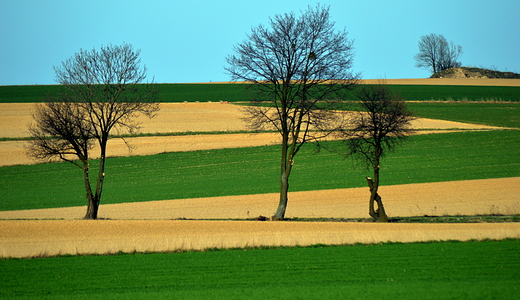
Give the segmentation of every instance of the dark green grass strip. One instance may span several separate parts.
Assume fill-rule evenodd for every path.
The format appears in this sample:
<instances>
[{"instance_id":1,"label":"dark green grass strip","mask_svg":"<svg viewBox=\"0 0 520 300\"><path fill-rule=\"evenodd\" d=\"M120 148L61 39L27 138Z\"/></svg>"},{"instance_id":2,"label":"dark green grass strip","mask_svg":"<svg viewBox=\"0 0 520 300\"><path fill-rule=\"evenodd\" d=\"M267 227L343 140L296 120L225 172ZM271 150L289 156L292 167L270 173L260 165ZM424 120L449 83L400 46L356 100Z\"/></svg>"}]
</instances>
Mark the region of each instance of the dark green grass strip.
<instances>
[{"instance_id":1,"label":"dark green grass strip","mask_svg":"<svg viewBox=\"0 0 520 300\"><path fill-rule=\"evenodd\" d=\"M210 101L214 102L227 101L231 102L242 101L247 101L247 96L246 89L247 85L238 83L236 84L163 84L159 85L160 89L159 98L162 102L182 102L186 101L191 102L197 101L204 102Z\"/></svg>"},{"instance_id":2,"label":"dark green grass strip","mask_svg":"<svg viewBox=\"0 0 520 300\"><path fill-rule=\"evenodd\" d=\"M61 88L59 85L21 85L19 86L0 86L0 103L23 103L40 102L44 101L44 96L54 94Z\"/></svg>"},{"instance_id":3,"label":"dark green grass strip","mask_svg":"<svg viewBox=\"0 0 520 300\"><path fill-rule=\"evenodd\" d=\"M474 103L468 102L464 103L456 102L445 103L435 102L408 102L407 105L409 109L415 116L420 117L454 121L477 124L503 127L520 128L520 103L515 102L489 103Z\"/></svg>"},{"instance_id":4,"label":"dark green grass strip","mask_svg":"<svg viewBox=\"0 0 520 300\"><path fill-rule=\"evenodd\" d=\"M227 101L231 102L247 100L246 95L246 85L238 83L236 84L156 84L160 91L158 95L160 102L185 102L183 101L193 102L198 101L202 102L213 101L211 102ZM58 93L63 87L59 85L36 85L32 86L0 86L0 103L20 103L41 102L44 100L44 96Z\"/></svg>"},{"instance_id":5,"label":"dark green grass strip","mask_svg":"<svg viewBox=\"0 0 520 300\"><path fill-rule=\"evenodd\" d=\"M460 101L464 100L471 101L486 101L490 100L503 101L512 101L516 102L520 101L520 87L502 86L462 86L422 85L389 85L392 91L396 92L402 95L405 100L422 100L426 101L431 100L447 100Z\"/></svg>"},{"instance_id":6,"label":"dark green grass strip","mask_svg":"<svg viewBox=\"0 0 520 300\"><path fill-rule=\"evenodd\" d=\"M427 85L388 85L392 90L399 93L407 100L450 100L457 101L461 100L476 101L486 101L490 100L509 101L520 102L520 87L484 86L449 86ZM191 102L199 101L203 102L210 101L214 102L223 101L235 102L236 101L245 101L249 100L246 88L249 85L239 83L235 84L156 84L160 91L159 96L159 100L163 102L182 102L186 101ZM44 96L48 94L54 94L62 87L59 85L30 85L26 86L0 86L0 103L14 103L41 102ZM354 99L353 93L345 98L348 99Z\"/></svg>"},{"instance_id":7,"label":"dark green grass strip","mask_svg":"<svg viewBox=\"0 0 520 300\"><path fill-rule=\"evenodd\" d=\"M0 260L1 277L0 286L0 299L40 299L44 298L65 299L281 299L516 299L520 290L520 240L505 240L500 241L365 245L216 251L161 254L133 254L109 256L63 257L24 260L18 259Z\"/></svg>"},{"instance_id":8,"label":"dark green grass strip","mask_svg":"<svg viewBox=\"0 0 520 300\"><path fill-rule=\"evenodd\" d=\"M277 192L279 188L279 146L272 146L178 153L172 153L149 156L112 158L107 159L105 186L101 204L173 199L266 193ZM381 185L387 185L509 177L520 176L520 131L492 131L488 132L468 132L415 136L383 160L381 167ZM0 167L0 210L8 210L76 206L85 205L81 170L67 163ZM295 165L290 180L290 191L300 191L358 187L365 187L365 176L371 176L370 172L337 154L325 151L315 154L316 147L308 145L295 157ZM341 142L327 143L327 147L335 149L341 148ZM95 161L91 173L95 174Z\"/></svg>"}]
</instances>

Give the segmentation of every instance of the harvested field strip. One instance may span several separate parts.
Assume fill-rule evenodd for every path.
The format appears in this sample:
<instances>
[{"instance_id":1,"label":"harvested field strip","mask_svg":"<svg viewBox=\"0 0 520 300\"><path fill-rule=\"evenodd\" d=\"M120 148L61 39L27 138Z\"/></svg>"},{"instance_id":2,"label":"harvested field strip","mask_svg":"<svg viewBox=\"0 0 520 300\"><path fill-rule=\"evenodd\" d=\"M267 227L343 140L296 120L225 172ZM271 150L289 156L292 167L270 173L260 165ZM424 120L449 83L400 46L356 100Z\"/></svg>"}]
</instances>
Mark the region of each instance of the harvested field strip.
<instances>
[{"instance_id":1,"label":"harvested field strip","mask_svg":"<svg viewBox=\"0 0 520 300\"><path fill-rule=\"evenodd\" d=\"M517 254L520 240L506 240L501 241L366 245L331 247L294 248L196 252L165 254L142 254L107 256L86 256L23 260L0 260L0 266L3 275L0 292L0 298L41 299L43 295L55 299L91 299L96 298L129 299L270 299L274 296L283 299L387 299L514 299L519 293L520 260Z\"/></svg>"},{"instance_id":2,"label":"harvested field strip","mask_svg":"<svg viewBox=\"0 0 520 300\"><path fill-rule=\"evenodd\" d=\"M471 240L520 238L520 223L452 224L389 224L367 223L290 222L217 221L156 221L100 220L94 221L76 220L42 221L0 221L1 228L0 253L1 257L30 257L63 255L102 254L125 252L162 252L192 250L201 250L211 248L241 248L267 246L302 246L320 244L336 245L343 244L393 242L404 242L458 240L464 241Z\"/></svg>"},{"instance_id":3,"label":"harvested field strip","mask_svg":"<svg viewBox=\"0 0 520 300\"><path fill-rule=\"evenodd\" d=\"M151 119L144 116L138 117L136 121L140 123L140 132L145 133L174 133L214 131L229 132L244 131L248 129L245 123L242 119L243 115L242 108L236 105L213 103L160 103L161 109L155 118ZM33 122L32 115L34 108L34 103L0 103L0 137L26 137L30 136L27 128L27 125ZM116 135L128 133L123 131L121 132L112 132Z\"/></svg>"},{"instance_id":4,"label":"harvested field strip","mask_svg":"<svg viewBox=\"0 0 520 300\"><path fill-rule=\"evenodd\" d=\"M113 139L109 141L108 152L109 150L109 157L136 156L152 155L173 152L185 152L207 150L264 146L278 144L279 138L279 133L256 133L254 134L213 134L207 135L203 134L191 135L158 136L136 137L131 137L123 139ZM27 141L0 141L0 166L37 164L42 162L31 158L26 155L26 149L28 145ZM95 159L99 157L99 147L96 145L93 149L91 158ZM127 145L131 145L130 149Z\"/></svg>"},{"instance_id":5,"label":"harvested field strip","mask_svg":"<svg viewBox=\"0 0 520 300\"><path fill-rule=\"evenodd\" d=\"M209 132L232 133L249 130L243 119L244 114L240 106L235 105L212 103L191 103L187 104L171 103L161 103L161 109L156 118L150 119L143 117L137 118L141 125L140 132L146 134L156 134L161 135L173 133L184 134L191 132ZM32 122L32 111L34 108L34 104L22 103L0 103L0 138L22 138L30 136L26 126ZM415 129L449 129L453 128L466 129L498 129L479 125L466 124L434 120L424 120L420 119L413 123ZM500 104L495 104L495 108L497 113L494 117L499 119L508 118L508 114L501 118L501 110L497 110L496 108L504 107ZM128 132L113 132L114 135L122 135ZM441 102L436 105L443 107ZM465 115L463 109L460 113Z\"/></svg>"}]
</instances>

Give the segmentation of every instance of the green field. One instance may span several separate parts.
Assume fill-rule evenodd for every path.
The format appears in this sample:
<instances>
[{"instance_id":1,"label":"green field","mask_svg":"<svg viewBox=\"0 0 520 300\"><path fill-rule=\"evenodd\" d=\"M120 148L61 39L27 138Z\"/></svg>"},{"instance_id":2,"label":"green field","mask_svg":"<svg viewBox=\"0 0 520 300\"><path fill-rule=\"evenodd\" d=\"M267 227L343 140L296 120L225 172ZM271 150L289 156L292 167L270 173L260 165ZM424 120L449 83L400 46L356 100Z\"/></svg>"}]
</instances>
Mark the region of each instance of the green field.
<instances>
[{"instance_id":1,"label":"green field","mask_svg":"<svg viewBox=\"0 0 520 300\"><path fill-rule=\"evenodd\" d=\"M18 259L0 260L1 278L0 299L94 299L281 299L516 299L520 291L520 239L500 241L362 245L319 247L235 250L162 254L131 254L110 256L62 257L24 260Z\"/></svg>"},{"instance_id":2,"label":"green field","mask_svg":"<svg viewBox=\"0 0 520 300\"><path fill-rule=\"evenodd\" d=\"M263 249L244 249L179 253L131 254L108 256L70 256L36 259L0 259L0 299L273 299L516 299L520 292L520 239L497 241L365 245ZM265 147L174 153L137 157L108 158L107 163L107 177L101 205L109 203L278 192L279 146ZM468 132L415 136L383 160L381 175L382 185L520 176L520 130L512 131ZM0 167L0 210L6 210L85 205L81 170L67 163L55 163L26 166ZM308 145L296 156L290 191L356 187L367 185L364 178L369 172L353 165L352 161L325 150L315 155L313 145ZM410 103L409 107L418 116L490 125L520 128L517 103ZM519 102L520 88L485 87L396 86L407 100L472 100L499 99ZM185 85L164 85L161 100L167 102L198 101L243 101L243 85ZM0 102L39 102L43 94L53 92L54 86L0 87ZM326 144L331 150L341 148L340 142Z\"/></svg>"},{"instance_id":3,"label":"green field","mask_svg":"<svg viewBox=\"0 0 520 300\"><path fill-rule=\"evenodd\" d=\"M467 103L455 102L442 103L438 102L408 102L407 105L409 109L415 116L419 117L446 120L485 125L497 126L501 127L520 128L520 103L513 102L493 103L477 102L479 103L465 102Z\"/></svg>"},{"instance_id":4,"label":"green field","mask_svg":"<svg viewBox=\"0 0 520 300\"><path fill-rule=\"evenodd\" d=\"M498 101L507 101L520 102L520 87L485 86L451 86L429 85L389 85L392 91L396 92L401 94L405 100L413 100L426 101L430 100L469 101L487 101L491 100Z\"/></svg>"},{"instance_id":5,"label":"green field","mask_svg":"<svg viewBox=\"0 0 520 300\"><path fill-rule=\"evenodd\" d=\"M520 87L484 86L449 86L427 85L388 85L392 90L401 94L405 100L448 100L459 101L463 100L474 101L486 101L490 100L520 102ZM233 102L249 100L246 91L247 85L238 83L236 84L156 84L160 91L159 96L159 100L163 102L193 102L197 101L204 102L210 101L214 102L225 101ZM60 85L34 85L32 86L0 86L0 103L18 103L41 102L45 95L57 93L61 87ZM352 95L346 99L354 99Z\"/></svg>"},{"instance_id":6,"label":"green field","mask_svg":"<svg viewBox=\"0 0 520 300\"><path fill-rule=\"evenodd\" d=\"M193 102L197 101L204 102L210 101L214 102L225 101L233 102L240 101L245 101L245 92L247 85L241 84L156 84L160 91L158 95L159 101L164 102L185 102L183 101ZM33 85L31 86L0 86L0 103L21 103L42 102L45 95L58 93L63 86L57 85Z\"/></svg>"},{"instance_id":7,"label":"green field","mask_svg":"<svg viewBox=\"0 0 520 300\"><path fill-rule=\"evenodd\" d=\"M107 160L106 176L102 204L185 198L278 192L279 146L259 147L163 154L148 156L111 158ZM390 153L383 161L381 173L382 184L387 185L520 176L520 131L465 132L414 136L394 153ZM0 210L10 210L84 205L84 194L81 169L67 163L48 164L0 167L0 188L3 192ZM357 187L366 186L365 177L371 173L355 165L352 161L334 153L324 150L316 155L314 145L308 145L297 155L291 181L291 191L299 191ZM341 148L341 142L325 144L336 151Z\"/></svg>"}]
</instances>

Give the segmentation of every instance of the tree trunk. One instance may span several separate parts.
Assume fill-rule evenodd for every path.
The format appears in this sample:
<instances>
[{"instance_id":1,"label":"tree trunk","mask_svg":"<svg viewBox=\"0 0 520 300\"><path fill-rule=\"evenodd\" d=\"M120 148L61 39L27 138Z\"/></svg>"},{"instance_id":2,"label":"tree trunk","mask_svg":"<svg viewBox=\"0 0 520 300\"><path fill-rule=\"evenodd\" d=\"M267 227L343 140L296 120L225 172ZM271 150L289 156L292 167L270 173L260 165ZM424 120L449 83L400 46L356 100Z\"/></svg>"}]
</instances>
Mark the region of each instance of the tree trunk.
<instances>
[{"instance_id":1,"label":"tree trunk","mask_svg":"<svg viewBox=\"0 0 520 300\"><path fill-rule=\"evenodd\" d=\"M377 222L388 222L388 218L386 214L382 200L378 193L379 179L379 166L374 168L374 179L367 177L366 179L371 193L369 203L369 215ZM377 209L375 209L375 204L377 204Z\"/></svg>"},{"instance_id":2,"label":"tree trunk","mask_svg":"<svg viewBox=\"0 0 520 300\"><path fill-rule=\"evenodd\" d=\"M95 194L92 196L87 209L87 214L84 219L98 219L98 211L104 183L105 173L104 171L105 167L106 151L107 139L102 140L100 143L101 153L99 158L100 162L98 175Z\"/></svg>"},{"instance_id":3,"label":"tree trunk","mask_svg":"<svg viewBox=\"0 0 520 300\"><path fill-rule=\"evenodd\" d=\"M84 183L86 192L87 208L87 210L84 219L95 219L97 218L97 214L98 208L99 203L94 195L93 195L90 183L89 174L89 166L88 161L83 161Z\"/></svg>"},{"instance_id":4,"label":"tree trunk","mask_svg":"<svg viewBox=\"0 0 520 300\"><path fill-rule=\"evenodd\" d=\"M97 197L91 197L88 204L87 211L86 215L85 215L84 219L87 219L96 220L98 216L99 200L98 201Z\"/></svg>"},{"instance_id":5,"label":"tree trunk","mask_svg":"<svg viewBox=\"0 0 520 300\"><path fill-rule=\"evenodd\" d=\"M283 137L282 148L281 166L280 181L280 197L279 204L277 210L275 214L272 218L272 220L282 220L284 219L288 201L289 177L292 165L288 163L288 159L287 155L288 151L287 143L288 145L288 140L285 136Z\"/></svg>"},{"instance_id":6,"label":"tree trunk","mask_svg":"<svg viewBox=\"0 0 520 300\"><path fill-rule=\"evenodd\" d=\"M284 219L288 201L288 190L289 186L287 173L286 175L283 171L281 175L280 186L280 198L278 208L275 214L272 218L272 220L282 220Z\"/></svg>"}]
</instances>

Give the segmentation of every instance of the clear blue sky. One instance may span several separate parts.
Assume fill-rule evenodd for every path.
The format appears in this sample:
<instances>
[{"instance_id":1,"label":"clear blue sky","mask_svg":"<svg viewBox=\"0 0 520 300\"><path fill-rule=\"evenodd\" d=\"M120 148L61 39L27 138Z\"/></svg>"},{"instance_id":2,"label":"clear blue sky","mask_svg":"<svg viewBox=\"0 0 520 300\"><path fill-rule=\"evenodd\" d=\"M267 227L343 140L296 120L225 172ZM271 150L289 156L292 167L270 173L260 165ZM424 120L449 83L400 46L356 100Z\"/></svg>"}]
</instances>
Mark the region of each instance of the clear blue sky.
<instances>
[{"instance_id":1,"label":"clear blue sky","mask_svg":"<svg viewBox=\"0 0 520 300\"><path fill-rule=\"evenodd\" d=\"M56 0L2 0L0 6L0 85L55 84L53 68L82 49L90 50L108 44L128 43L141 50L142 61L148 68L149 79L153 76L158 83L225 81L230 80L224 71L225 57L232 52L233 45L244 40L251 27L267 23L270 16L293 11L298 13L309 5L314 6L318 1L300 0L257 1L175 0L124 1L106 0L102 1ZM321 4L330 5L331 18L339 29L346 29L355 46L354 72L361 72L364 79L424 78L430 76L429 72L415 67L414 54L418 52L417 44L420 36L432 33L442 34L449 40L463 47L464 53L460 59L463 65L498 69L504 71L520 72L520 1L516 0L396 0L392 1L374 0L321 0Z\"/></svg>"}]
</instances>

